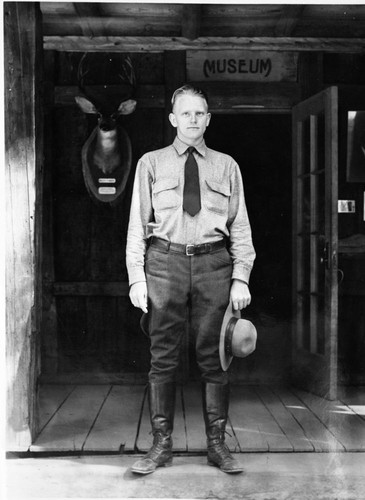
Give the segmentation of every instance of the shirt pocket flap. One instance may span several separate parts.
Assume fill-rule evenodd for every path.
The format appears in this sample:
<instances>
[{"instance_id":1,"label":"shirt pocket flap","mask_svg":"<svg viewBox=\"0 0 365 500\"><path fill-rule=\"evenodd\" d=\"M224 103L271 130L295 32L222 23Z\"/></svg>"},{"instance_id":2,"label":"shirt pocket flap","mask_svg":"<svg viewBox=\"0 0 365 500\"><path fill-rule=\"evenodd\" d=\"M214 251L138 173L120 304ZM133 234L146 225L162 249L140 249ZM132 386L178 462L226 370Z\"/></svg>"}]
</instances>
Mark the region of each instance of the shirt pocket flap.
<instances>
[{"instance_id":1,"label":"shirt pocket flap","mask_svg":"<svg viewBox=\"0 0 365 500\"><path fill-rule=\"evenodd\" d=\"M176 178L165 178L157 181L155 183L153 187L153 193L156 194L160 192L168 190L177 188L179 184L179 180Z\"/></svg>"},{"instance_id":2,"label":"shirt pocket flap","mask_svg":"<svg viewBox=\"0 0 365 500\"><path fill-rule=\"evenodd\" d=\"M206 180L206 182L210 189L223 195L227 197L231 195L231 192L229 184L225 184L220 182L210 180Z\"/></svg>"}]
</instances>

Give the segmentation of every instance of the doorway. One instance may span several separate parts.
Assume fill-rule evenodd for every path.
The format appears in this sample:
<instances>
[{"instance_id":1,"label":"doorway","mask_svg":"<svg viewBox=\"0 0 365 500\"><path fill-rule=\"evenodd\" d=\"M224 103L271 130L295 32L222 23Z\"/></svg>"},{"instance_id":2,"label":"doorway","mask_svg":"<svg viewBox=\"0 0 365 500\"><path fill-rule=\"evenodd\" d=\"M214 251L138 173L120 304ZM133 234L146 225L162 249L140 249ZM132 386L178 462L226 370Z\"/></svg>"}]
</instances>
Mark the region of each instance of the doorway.
<instances>
[{"instance_id":1,"label":"doorway","mask_svg":"<svg viewBox=\"0 0 365 500\"><path fill-rule=\"evenodd\" d=\"M257 255L250 282L250 287L253 299L251 306L243 313L254 322L258 331L258 344L256 352L244 360L234 359L232 367L234 381L247 383L254 381L260 383L275 382L284 382L289 377L291 353L290 327L291 319L291 223L292 210L291 137L291 116L284 114L214 114L205 137L208 147L231 155L239 164L243 178L247 206L253 234L253 240ZM190 361L190 377L198 376L195 364ZM189 361L195 356L190 347Z\"/></svg>"}]
</instances>

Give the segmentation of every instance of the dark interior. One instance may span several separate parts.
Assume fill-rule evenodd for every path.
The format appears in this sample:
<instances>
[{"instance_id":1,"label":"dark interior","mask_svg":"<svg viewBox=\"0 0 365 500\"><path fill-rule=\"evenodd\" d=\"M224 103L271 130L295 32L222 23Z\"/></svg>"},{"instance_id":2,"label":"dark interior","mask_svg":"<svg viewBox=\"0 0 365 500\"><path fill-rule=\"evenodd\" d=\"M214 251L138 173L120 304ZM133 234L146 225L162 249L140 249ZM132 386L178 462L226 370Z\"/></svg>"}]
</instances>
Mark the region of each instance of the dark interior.
<instances>
[{"instance_id":1,"label":"dark interior","mask_svg":"<svg viewBox=\"0 0 365 500\"><path fill-rule=\"evenodd\" d=\"M291 115L256 114L218 115L213 116L206 134L206 142L212 148L230 154L240 166L243 178L247 208L249 214L257 257L251 279L251 288L253 296L252 308L267 312L276 317L291 315L291 214L292 210L291 175Z\"/></svg>"}]
</instances>

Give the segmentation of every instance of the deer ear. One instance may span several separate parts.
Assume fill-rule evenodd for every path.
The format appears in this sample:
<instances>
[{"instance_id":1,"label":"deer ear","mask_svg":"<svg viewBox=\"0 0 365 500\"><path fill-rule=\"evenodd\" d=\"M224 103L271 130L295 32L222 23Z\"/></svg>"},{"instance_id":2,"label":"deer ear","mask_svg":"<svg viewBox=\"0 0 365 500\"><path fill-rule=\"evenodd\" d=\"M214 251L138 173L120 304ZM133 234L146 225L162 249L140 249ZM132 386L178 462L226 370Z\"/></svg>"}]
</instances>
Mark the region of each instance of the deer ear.
<instances>
[{"instance_id":1,"label":"deer ear","mask_svg":"<svg viewBox=\"0 0 365 500\"><path fill-rule=\"evenodd\" d=\"M129 100L121 102L118 108L119 115L120 114L125 115L133 113L136 107L137 103L135 100L129 99Z\"/></svg>"},{"instance_id":2,"label":"deer ear","mask_svg":"<svg viewBox=\"0 0 365 500\"><path fill-rule=\"evenodd\" d=\"M76 102L84 113L91 114L97 114L98 112L93 103L84 97L78 96L76 96L75 99Z\"/></svg>"}]
</instances>

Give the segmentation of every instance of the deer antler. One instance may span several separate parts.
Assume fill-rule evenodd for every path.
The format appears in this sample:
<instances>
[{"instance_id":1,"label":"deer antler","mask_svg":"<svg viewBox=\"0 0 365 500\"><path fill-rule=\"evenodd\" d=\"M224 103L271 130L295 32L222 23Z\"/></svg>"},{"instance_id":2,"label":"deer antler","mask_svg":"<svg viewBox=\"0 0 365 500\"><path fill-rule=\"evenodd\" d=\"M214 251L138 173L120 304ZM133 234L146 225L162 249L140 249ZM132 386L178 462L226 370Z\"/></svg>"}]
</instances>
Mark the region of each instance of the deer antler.
<instances>
[{"instance_id":1,"label":"deer antler","mask_svg":"<svg viewBox=\"0 0 365 500\"><path fill-rule=\"evenodd\" d=\"M85 77L89 71L89 70L88 66L85 70L85 61L87 56L87 52L85 52L81 58L78 66L77 75L78 85L80 90L86 95L86 91L85 87L84 82Z\"/></svg>"},{"instance_id":2,"label":"deer antler","mask_svg":"<svg viewBox=\"0 0 365 500\"><path fill-rule=\"evenodd\" d=\"M135 73L132 62L130 56L126 56L122 64L121 68L122 72L118 74L122 81L125 81L130 84L133 88L133 90L136 86L136 78Z\"/></svg>"}]
</instances>

